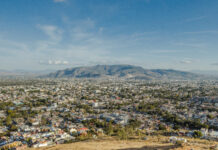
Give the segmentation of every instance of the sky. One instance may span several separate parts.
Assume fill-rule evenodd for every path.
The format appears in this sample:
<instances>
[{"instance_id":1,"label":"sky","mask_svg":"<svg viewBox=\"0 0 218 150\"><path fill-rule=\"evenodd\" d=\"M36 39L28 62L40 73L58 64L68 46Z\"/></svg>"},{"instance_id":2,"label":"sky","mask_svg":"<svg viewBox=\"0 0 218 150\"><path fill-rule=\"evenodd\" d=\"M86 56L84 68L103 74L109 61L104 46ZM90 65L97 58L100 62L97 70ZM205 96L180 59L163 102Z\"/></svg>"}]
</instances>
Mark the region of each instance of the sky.
<instances>
[{"instance_id":1,"label":"sky","mask_svg":"<svg viewBox=\"0 0 218 150\"><path fill-rule=\"evenodd\" d=\"M212 71L218 71L218 0L0 0L0 70L56 70L78 66L102 64L125 64L138 65L148 69L156 68L165 69Z\"/></svg>"}]
</instances>

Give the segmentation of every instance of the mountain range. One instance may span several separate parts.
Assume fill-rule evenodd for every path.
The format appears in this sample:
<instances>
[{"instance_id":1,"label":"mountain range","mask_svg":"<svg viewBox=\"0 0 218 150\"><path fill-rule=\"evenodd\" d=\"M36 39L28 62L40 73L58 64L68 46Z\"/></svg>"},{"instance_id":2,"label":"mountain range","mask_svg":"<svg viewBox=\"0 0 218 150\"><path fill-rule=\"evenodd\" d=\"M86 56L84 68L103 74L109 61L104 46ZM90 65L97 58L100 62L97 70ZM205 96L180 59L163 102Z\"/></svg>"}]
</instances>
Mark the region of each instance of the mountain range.
<instances>
[{"instance_id":1,"label":"mountain range","mask_svg":"<svg viewBox=\"0 0 218 150\"><path fill-rule=\"evenodd\" d=\"M127 65L95 65L97 66L92 66L80 67L70 68L62 70L57 71L44 76L42 77L53 78L119 78L132 79L153 80L167 79L170 80L190 80L201 79L205 77L201 75L193 73L183 71L179 71L170 69L145 69L139 66Z\"/></svg>"}]
</instances>

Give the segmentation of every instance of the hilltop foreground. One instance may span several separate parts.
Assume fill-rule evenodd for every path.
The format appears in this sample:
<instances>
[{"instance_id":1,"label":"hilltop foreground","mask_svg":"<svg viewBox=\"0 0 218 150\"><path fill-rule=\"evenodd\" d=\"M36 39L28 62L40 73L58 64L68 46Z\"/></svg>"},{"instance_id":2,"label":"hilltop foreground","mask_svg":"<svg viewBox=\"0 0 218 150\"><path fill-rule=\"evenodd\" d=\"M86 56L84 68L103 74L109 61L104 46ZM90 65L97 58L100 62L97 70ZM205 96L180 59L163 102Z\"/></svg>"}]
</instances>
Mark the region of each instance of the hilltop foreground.
<instances>
[{"instance_id":1,"label":"hilltop foreground","mask_svg":"<svg viewBox=\"0 0 218 150\"><path fill-rule=\"evenodd\" d=\"M43 148L31 149L32 150L83 150L191 150L191 149L195 150L216 149L215 147L218 143L218 142L204 140L194 139L188 139L188 142L184 144L180 145L173 144L168 142L168 137L162 137L152 136L154 137L149 137L148 140L119 140L113 139L101 140L89 141L79 142L68 144L64 144L48 147Z\"/></svg>"}]
</instances>

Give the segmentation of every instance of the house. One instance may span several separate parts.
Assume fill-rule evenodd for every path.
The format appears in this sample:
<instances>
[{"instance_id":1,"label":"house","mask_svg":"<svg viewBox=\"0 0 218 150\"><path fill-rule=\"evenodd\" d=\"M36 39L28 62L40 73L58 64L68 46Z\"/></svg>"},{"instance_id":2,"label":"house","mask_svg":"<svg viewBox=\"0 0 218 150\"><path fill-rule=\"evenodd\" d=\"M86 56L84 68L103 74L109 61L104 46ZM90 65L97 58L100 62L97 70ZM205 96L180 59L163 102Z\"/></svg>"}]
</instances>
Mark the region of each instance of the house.
<instances>
[{"instance_id":1,"label":"house","mask_svg":"<svg viewBox=\"0 0 218 150\"><path fill-rule=\"evenodd\" d=\"M33 122L32 123L33 126L37 126L41 123L39 121L35 121Z\"/></svg>"},{"instance_id":2,"label":"house","mask_svg":"<svg viewBox=\"0 0 218 150\"><path fill-rule=\"evenodd\" d=\"M210 130L209 133L210 137L214 138L218 138L218 131Z\"/></svg>"},{"instance_id":3,"label":"house","mask_svg":"<svg viewBox=\"0 0 218 150\"><path fill-rule=\"evenodd\" d=\"M3 126L5 127L0 127L0 133L3 133L8 131L7 127Z\"/></svg>"},{"instance_id":4,"label":"house","mask_svg":"<svg viewBox=\"0 0 218 150\"><path fill-rule=\"evenodd\" d=\"M71 134L78 132L77 131L75 128L71 128L70 131Z\"/></svg>"},{"instance_id":5,"label":"house","mask_svg":"<svg viewBox=\"0 0 218 150\"><path fill-rule=\"evenodd\" d=\"M0 147L6 145L7 144L7 140L5 139L0 139Z\"/></svg>"},{"instance_id":6,"label":"house","mask_svg":"<svg viewBox=\"0 0 218 150\"><path fill-rule=\"evenodd\" d=\"M77 131L79 135L83 134L87 134L87 131L90 129L83 127L85 128L79 128Z\"/></svg>"},{"instance_id":7,"label":"house","mask_svg":"<svg viewBox=\"0 0 218 150\"><path fill-rule=\"evenodd\" d=\"M10 149L15 148L15 149L23 144L19 141L14 141L16 142L12 142L8 144L6 144L1 147L0 148L3 149Z\"/></svg>"},{"instance_id":8,"label":"house","mask_svg":"<svg viewBox=\"0 0 218 150\"><path fill-rule=\"evenodd\" d=\"M6 118L6 115L4 111L0 111L0 118Z\"/></svg>"},{"instance_id":9,"label":"house","mask_svg":"<svg viewBox=\"0 0 218 150\"><path fill-rule=\"evenodd\" d=\"M93 104L92 102L92 107L98 107L99 106L98 102L94 102Z\"/></svg>"},{"instance_id":10,"label":"house","mask_svg":"<svg viewBox=\"0 0 218 150\"><path fill-rule=\"evenodd\" d=\"M40 142L38 143L33 145L34 148L43 147L48 146L50 144L46 141L42 141L44 142Z\"/></svg>"},{"instance_id":11,"label":"house","mask_svg":"<svg viewBox=\"0 0 218 150\"><path fill-rule=\"evenodd\" d=\"M208 135L208 129L203 128L200 130L203 135L203 137L207 137Z\"/></svg>"},{"instance_id":12,"label":"house","mask_svg":"<svg viewBox=\"0 0 218 150\"><path fill-rule=\"evenodd\" d=\"M179 141L180 142L187 143L187 140L184 138L178 138L173 136L169 138L169 142L171 143L175 143L174 144Z\"/></svg>"}]
</instances>

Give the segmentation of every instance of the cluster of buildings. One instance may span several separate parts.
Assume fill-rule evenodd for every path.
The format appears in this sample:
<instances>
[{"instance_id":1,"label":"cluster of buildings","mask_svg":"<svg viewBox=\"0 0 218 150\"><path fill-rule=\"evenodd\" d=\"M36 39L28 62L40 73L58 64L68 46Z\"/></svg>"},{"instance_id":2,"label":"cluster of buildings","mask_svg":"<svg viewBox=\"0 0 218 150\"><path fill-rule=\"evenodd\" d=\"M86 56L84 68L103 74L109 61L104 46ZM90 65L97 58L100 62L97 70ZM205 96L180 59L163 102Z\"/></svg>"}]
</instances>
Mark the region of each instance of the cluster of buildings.
<instances>
[{"instance_id":1,"label":"cluster of buildings","mask_svg":"<svg viewBox=\"0 0 218 150\"><path fill-rule=\"evenodd\" d=\"M103 122L113 122L113 124L124 126L128 125L130 120L139 120L142 124L137 128L151 134L159 129L160 124L165 126L168 131L172 130L173 123L166 122L162 117L157 114L151 114L138 112L136 108L142 103L158 102L167 101L161 105L160 109L176 115L181 118L198 119L209 126L218 127L218 113L217 109L218 103L218 98L216 98L218 91L218 87L215 81L206 82L188 81L161 82L133 81L97 80L56 80L46 79L48 80L26 81L19 81L19 85L16 81L12 81L7 85L0 86L0 147L9 147L14 146L22 148L26 146L35 147L40 147L72 141L78 140L80 135L94 134L91 136L98 136L99 131L104 134L103 128L95 126L91 129L85 125L86 121L94 119ZM203 129L201 131L205 138L218 138L217 130ZM193 132L187 128L184 128L187 134ZM88 132L92 130L95 132Z\"/></svg>"}]
</instances>

